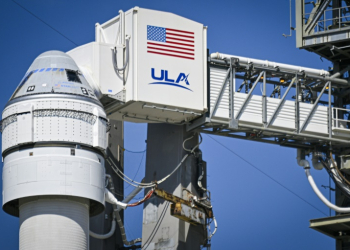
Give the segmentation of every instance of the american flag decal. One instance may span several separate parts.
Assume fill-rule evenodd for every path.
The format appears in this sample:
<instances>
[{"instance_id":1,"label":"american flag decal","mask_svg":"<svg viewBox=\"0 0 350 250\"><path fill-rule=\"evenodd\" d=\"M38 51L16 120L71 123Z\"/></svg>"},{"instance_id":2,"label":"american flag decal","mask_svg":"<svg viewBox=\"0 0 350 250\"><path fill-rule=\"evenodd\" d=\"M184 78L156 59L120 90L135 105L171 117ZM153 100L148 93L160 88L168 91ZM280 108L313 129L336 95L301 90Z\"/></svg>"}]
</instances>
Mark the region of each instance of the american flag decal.
<instances>
[{"instance_id":1,"label":"american flag decal","mask_svg":"<svg viewBox=\"0 0 350 250\"><path fill-rule=\"evenodd\" d=\"M181 58L186 59L194 60L195 52L195 48L194 41L195 37L194 32L187 31L167 28L147 25L147 52L150 53Z\"/></svg>"}]
</instances>

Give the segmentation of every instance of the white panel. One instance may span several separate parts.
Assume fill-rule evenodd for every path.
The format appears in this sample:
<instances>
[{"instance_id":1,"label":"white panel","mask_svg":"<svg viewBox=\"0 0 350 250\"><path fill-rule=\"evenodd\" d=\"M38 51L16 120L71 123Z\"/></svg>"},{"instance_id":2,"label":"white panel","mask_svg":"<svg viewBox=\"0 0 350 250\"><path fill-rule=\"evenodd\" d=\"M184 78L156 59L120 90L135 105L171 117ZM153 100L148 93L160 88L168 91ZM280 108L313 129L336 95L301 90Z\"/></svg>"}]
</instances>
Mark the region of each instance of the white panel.
<instances>
[{"instance_id":1,"label":"white panel","mask_svg":"<svg viewBox=\"0 0 350 250\"><path fill-rule=\"evenodd\" d=\"M33 123L32 110L32 106L31 102L26 104L19 104L18 107L18 111L19 115L17 115L17 126L18 138L17 143L19 144L32 142L33 140Z\"/></svg>"},{"instance_id":2,"label":"white panel","mask_svg":"<svg viewBox=\"0 0 350 250\"><path fill-rule=\"evenodd\" d=\"M17 185L17 174L18 176L17 165L15 164L8 164L6 167L4 164L3 171L3 177L2 175L3 183L3 189L13 186Z\"/></svg>"},{"instance_id":3,"label":"white panel","mask_svg":"<svg viewBox=\"0 0 350 250\"><path fill-rule=\"evenodd\" d=\"M95 177L93 178L91 178L90 183L92 185L99 188L103 188L104 186L104 179L103 181L104 176L103 171L101 167L97 165L91 165L90 168L90 175ZM99 177L101 178L98 178Z\"/></svg>"},{"instance_id":4,"label":"white panel","mask_svg":"<svg viewBox=\"0 0 350 250\"><path fill-rule=\"evenodd\" d=\"M70 172L71 170L71 175L75 182L79 182L87 184L91 183L90 182L90 165L86 163L82 162L74 162L71 167Z\"/></svg>"},{"instance_id":5,"label":"white panel","mask_svg":"<svg viewBox=\"0 0 350 250\"><path fill-rule=\"evenodd\" d=\"M37 180L40 181L65 181L65 177L60 174L65 171L65 164L62 164L60 160L54 160L48 157L48 160L42 161L43 160L38 161L38 165L37 167L38 171Z\"/></svg>"},{"instance_id":6,"label":"white panel","mask_svg":"<svg viewBox=\"0 0 350 250\"><path fill-rule=\"evenodd\" d=\"M145 9L139 9L137 12L137 49L137 84L137 94L134 94L134 100L138 100L153 103L203 111L203 99L205 96L204 89L205 79L203 67L203 62L207 58L203 54L203 40L203 25L188 19L170 13ZM194 51L188 50L187 54L180 55L170 51L179 50L169 47L162 47L162 50L150 49L156 46L147 43L157 43L156 41L149 39L148 26L152 26L167 29L166 46L186 47L186 49L194 49ZM189 33L181 33L182 37L177 37L178 40L170 40L168 34L179 33L176 30L184 31ZM160 54L172 54L178 57ZM186 43L193 47L181 45ZM152 77L152 69L154 69L154 77ZM194 43L183 41L190 41L194 39ZM187 82L181 79L187 77ZM152 51L159 54L149 53Z\"/></svg>"},{"instance_id":7,"label":"white panel","mask_svg":"<svg viewBox=\"0 0 350 250\"><path fill-rule=\"evenodd\" d=\"M112 53L112 48L116 45L108 43L100 43L94 42L79 47L71 51L67 52L75 61L79 66L84 67L91 71L91 75L94 80L98 85L102 93L106 95L114 95L121 91L123 87L123 79L117 75L113 68ZM124 62L118 62L118 67L121 68ZM112 29L116 26L111 26Z\"/></svg>"},{"instance_id":8,"label":"white panel","mask_svg":"<svg viewBox=\"0 0 350 250\"><path fill-rule=\"evenodd\" d=\"M18 164L17 170L18 172L17 177L18 175L18 184L19 184L38 181L37 180L37 163L35 162L27 162L29 161Z\"/></svg>"},{"instance_id":9,"label":"white panel","mask_svg":"<svg viewBox=\"0 0 350 250\"><path fill-rule=\"evenodd\" d=\"M101 149L105 149L107 145L106 132L106 122L101 119L100 118L100 117L104 117L104 114L99 109L95 108L93 112L93 114L98 118L93 126L93 146Z\"/></svg>"},{"instance_id":10,"label":"white panel","mask_svg":"<svg viewBox=\"0 0 350 250\"><path fill-rule=\"evenodd\" d=\"M12 200L29 196L52 195L70 195L88 198L104 204L104 182L105 174L103 157L93 152L80 149L75 149L75 155L71 155L71 149L60 147L44 147L42 148L35 148L16 151L8 155L4 158L3 179L4 184L3 188L4 192L4 204ZM34 153L31 157L29 152Z\"/></svg>"}]
</instances>

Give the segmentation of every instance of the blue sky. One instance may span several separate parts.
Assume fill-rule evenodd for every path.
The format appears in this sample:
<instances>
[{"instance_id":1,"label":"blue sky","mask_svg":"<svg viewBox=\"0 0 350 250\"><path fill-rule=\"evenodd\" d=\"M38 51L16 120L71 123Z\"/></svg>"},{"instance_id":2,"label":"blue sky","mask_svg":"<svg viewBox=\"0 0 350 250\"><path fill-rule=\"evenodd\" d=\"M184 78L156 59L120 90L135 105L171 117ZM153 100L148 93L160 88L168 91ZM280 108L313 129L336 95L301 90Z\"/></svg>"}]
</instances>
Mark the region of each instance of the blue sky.
<instances>
[{"instance_id":1,"label":"blue sky","mask_svg":"<svg viewBox=\"0 0 350 250\"><path fill-rule=\"evenodd\" d=\"M33 60L41 53L50 50L67 51L94 40L95 23L102 23L117 15L119 9L127 10L135 6L171 12L202 23L208 27L208 47L211 52L218 52L310 67L327 69L331 64L325 60L321 61L319 56L296 48L295 43L295 34L290 38L283 37L282 33L289 33L289 0L251 1L219 0L213 1L185 0L171 1L167 0L129 1L107 0L91 1L45 0L17 1L72 41L54 31L10 0L0 0L0 70L2 78L0 97L0 108L4 106ZM309 228L309 219L322 217L329 214L328 208L319 201L309 186L302 168L296 165L296 150L278 146L221 137L214 138L288 188L323 212L318 211L227 150L207 135L203 135L202 149L204 158L208 164L208 181L212 196L213 205L219 227L217 233L212 241L213 249L333 249L335 244L333 240ZM18 249L18 235L19 223L18 218L11 217L0 210L0 249ZM125 147L130 150L140 151L145 150L146 124L125 123ZM142 207L126 210L126 226L128 239L141 237L142 215ZM145 158L140 154L125 152L125 166L127 175L134 176L140 164L140 169L136 176L140 181L144 175ZM328 185L329 180L326 171L312 171L318 185ZM327 198L329 191L322 189ZM130 187L125 192L131 192Z\"/></svg>"}]
</instances>

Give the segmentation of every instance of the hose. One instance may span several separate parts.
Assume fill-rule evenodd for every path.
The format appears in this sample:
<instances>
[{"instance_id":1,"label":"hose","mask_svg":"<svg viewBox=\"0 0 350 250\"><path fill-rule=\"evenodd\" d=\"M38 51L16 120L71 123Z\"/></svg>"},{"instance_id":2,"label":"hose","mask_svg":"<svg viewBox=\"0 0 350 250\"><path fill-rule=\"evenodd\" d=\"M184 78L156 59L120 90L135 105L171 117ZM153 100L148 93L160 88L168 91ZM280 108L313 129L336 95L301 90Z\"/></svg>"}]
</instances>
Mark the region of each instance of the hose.
<instances>
[{"instance_id":1,"label":"hose","mask_svg":"<svg viewBox=\"0 0 350 250\"><path fill-rule=\"evenodd\" d=\"M126 237L125 229L123 223L123 222L120 216L119 211L117 211L117 207L118 206L114 205L115 215L117 222L119 226L122 238L123 244L128 246L135 245L137 243L142 242L142 239L140 238L135 239L131 241L128 241Z\"/></svg>"},{"instance_id":2,"label":"hose","mask_svg":"<svg viewBox=\"0 0 350 250\"><path fill-rule=\"evenodd\" d=\"M214 216L213 218L214 226L214 230L208 238L209 239L211 239L214 235L216 233L217 229L218 225L217 227L217 222Z\"/></svg>"},{"instance_id":3,"label":"hose","mask_svg":"<svg viewBox=\"0 0 350 250\"><path fill-rule=\"evenodd\" d=\"M198 150L198 156L199 160L198 158L199 163L198 166L200 169L199 168L200 174L200 175L197 181L197 184L202 191L206 193L206 196L207 194L210 201L210 191L203 187L202 181L205 175L204 169L202 161L202 152L199 148Z\"/></svg>"},{"instance_id":4,"label":"hose","mask_svg":"<svg viewBox=\"0 0 350 250\"><path fill-rule=\"evenodd\" d=\"M350 187L345 184L342 179L338 174L334 167L333 168L333 164L331 164L330 168L327 163L321 158L320 159L320 160L323 165L331 178L336 185L343 193L349 200L350 198Z\"/></svg>"},{"instance_id":5,"label":"hose","mask_svg":"<svg viewBox=\"0 0 350 250\"><path fill-rule=\"evenodd\" d=\"M350 212L350 208L339 207L333 204L326 199L317 187L317 186L314 181L313 177L312 177L310 172L310 168L305 168L305 172L308 180L313 190L319 198L326 206L335 211L339 213L348 213Z\"/></svg>"},{"instance_id":6,"label":"hose","mask_svg":"<svg viewBox=\"0 0 350 250\"><path fill-rule=\"evenodd\" d=\"M332 162L333 165L342 179L348 184L346 185L350 185L350 183L343 175L339 169L333 158L333 155L331 150L330 152L330 158Z\"/></svg>"},{"instance_id":7,"label":"hose","mask_svg":"<svg viewBox=\"0 0 350 250\"><path fill-rule=\"evenodd\" d=\"M116 223L115 219L113 219L111 229L107 234L98 234L91 231L89 231L89 235L92 237L99 239L106 239L110 237L114 234L116 227Z\"/></svg>"},{"instance_id":8,"label":"hose","mask_svg":"<svg viewBox=\"0 0 350 250\"><path fill-rule=\"evenodd\" d=\"M119 74L118 70L119 71L121 71L125 70L128 64L129 60L129 39L127 39L126 42L126 53L125 64L122 66L124 67L118 68L117 61L116 56L117 58L117 49L113 48L111 49L112 51L112 57L114 69L117 74Z\"/></svg>"},{"instance_id":9,"label":"hose","mask_svg":"<svg viewBox=\"0 0 350 250\"><path fill-rule=\"evenodd\" d=\"M105 189L105 198L106 202L110 203L111 204L116 205L122 208L122 209L126 209L128 205L128 204L118 201L112 193L106 188Z\"/></svg>"}]
</instances>

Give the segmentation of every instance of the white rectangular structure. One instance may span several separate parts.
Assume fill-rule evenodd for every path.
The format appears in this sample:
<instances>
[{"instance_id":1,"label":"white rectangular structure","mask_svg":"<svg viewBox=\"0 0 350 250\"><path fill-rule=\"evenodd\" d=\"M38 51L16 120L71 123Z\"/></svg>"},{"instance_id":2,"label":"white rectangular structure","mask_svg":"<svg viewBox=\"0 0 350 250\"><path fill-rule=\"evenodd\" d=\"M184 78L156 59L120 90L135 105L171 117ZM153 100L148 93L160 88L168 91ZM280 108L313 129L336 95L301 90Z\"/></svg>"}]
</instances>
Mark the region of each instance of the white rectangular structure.
<instances>
[{"instance_id":1,"label":"white rectangular structure","mask_svg":"<svg viewBox=\"0 0 350 250\"><path fill-rule=\"evenodd\" d=\"M244 125L250 125L263 127L262 115L263 97L259 95L252 95L242 112L238 120L238 125L244 127ZM282 105L280 109L277 113L275 119L271 122L270 127L281 131L292 132L296 130L295 125L295 101L287 100ZM325 136L329 135L328 124L328 107L324 106L318 105L302 132L304 134L321 135ZM210 66L210 111L213 112L213 108L217 99L222 85L224 81L227 70ZM212 115L212 119L216 122L227 122L231 119L229 110L230 106L229 95L229 86L227 85L220 100L218 102L216 112ZM332 136L340 138L345 137L350 138L350 130L339 126L343 124L333 117L332 124ZM314 104L299 102L299 122L301 126L304 123ZM234 114L238 113L248 95L248 94L239 92L233 92L234 106ZM267 119L269 122L280 101L280 99L267 97Z\"/></svg>"},{"instance_id":2,"label":"white rectangular structure","mask_svg":"<svg viewBox=\"0 0 350 250\"><path fill-rule=\"evenodd\" d=\"M151 122L155 121L177 123L191 120L199 116L207 111L207 59L206 28L201 24L174 14L160 11L149 10L136 7L112 19L101 25L96 25L96 41L92 43L76 48L68 53L77 63L88 80L90 74L94 85L98 86L102 94L120 102L110 106L106 105L106 113L113 113L110 118L136 121ZM114 70L115 64L119 69L126 65L125 70ZM115 56L117 63L113 63L112 56ZM112 49L116 49L116 55L112 53Z\"/></svg>"}]
</instances>

